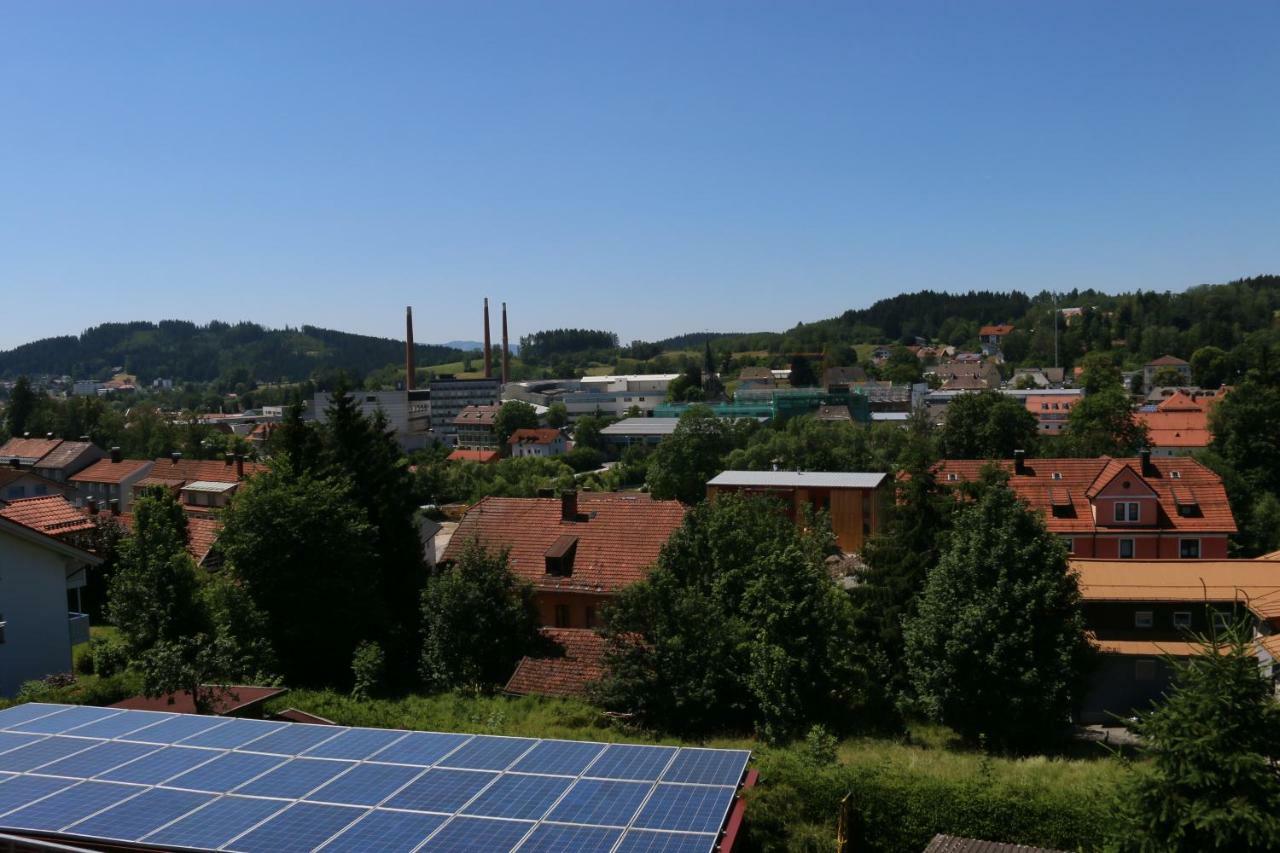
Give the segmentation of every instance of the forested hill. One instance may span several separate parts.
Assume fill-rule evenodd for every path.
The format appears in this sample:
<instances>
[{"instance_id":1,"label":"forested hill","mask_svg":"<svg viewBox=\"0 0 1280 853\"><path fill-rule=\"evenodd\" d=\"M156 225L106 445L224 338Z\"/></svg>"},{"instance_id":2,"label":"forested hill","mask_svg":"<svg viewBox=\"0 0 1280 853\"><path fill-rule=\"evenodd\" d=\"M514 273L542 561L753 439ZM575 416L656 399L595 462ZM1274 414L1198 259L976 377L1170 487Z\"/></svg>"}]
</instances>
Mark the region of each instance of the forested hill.
<instances>
[{"instance_id":1,"label":"forested hill","mask_svg":"<svg viewBox=\"0 0 1280 853\"><path fill-rule=\"evenodd\" d=\"M91 328L78 336L47 338L0 353L0 378L13 378L19 375L69 375L75 378L106 378L114 367L135 375L145 384L156 378L170 378L181 381L210 381L244 367L256 381L299 381L308 379L317 371L343 370L359 378L372 371L404 360L404 343L400 341L313 327L270 329L250 322L231 324L215 321L203 326L187 321L169 320L158 322L107 323ZM463 351L443 346L415 345L417 363L423 366L465 358Z\"/></svg>"}]
</instances>

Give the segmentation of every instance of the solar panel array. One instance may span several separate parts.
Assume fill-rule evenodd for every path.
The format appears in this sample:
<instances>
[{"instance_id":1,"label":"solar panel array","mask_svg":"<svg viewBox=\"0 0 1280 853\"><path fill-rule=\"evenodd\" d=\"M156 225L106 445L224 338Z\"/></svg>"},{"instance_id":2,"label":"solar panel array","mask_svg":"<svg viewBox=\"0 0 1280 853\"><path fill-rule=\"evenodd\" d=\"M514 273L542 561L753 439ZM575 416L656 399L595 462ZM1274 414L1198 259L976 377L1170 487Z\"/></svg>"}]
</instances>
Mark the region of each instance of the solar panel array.
<instances>
[{"instance_id":1,"label":"solar panel array","mask_svg":"<svg viewBox=\"0 0 1280 853\"><path fill-rule=\"evenodd\" d=\"M93 707L31 703L0 710L0 829L200 851L390 851L515 850L534 853L709 853L715 844L749 757L748 751L600 743L314 725Z\"/></svg>"}]
</instances>

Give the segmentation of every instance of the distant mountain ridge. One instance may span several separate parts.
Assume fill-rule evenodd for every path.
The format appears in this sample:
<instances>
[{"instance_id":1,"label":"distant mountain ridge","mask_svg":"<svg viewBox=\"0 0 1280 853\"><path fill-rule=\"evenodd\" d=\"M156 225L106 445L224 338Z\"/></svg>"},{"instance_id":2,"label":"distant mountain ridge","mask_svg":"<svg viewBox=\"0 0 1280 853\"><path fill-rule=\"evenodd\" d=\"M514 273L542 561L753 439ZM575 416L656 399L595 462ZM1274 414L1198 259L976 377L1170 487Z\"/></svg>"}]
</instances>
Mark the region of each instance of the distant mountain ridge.
<instances>
[{"instance_id":1,"label":"distant mountain ridge","mask_svg":"<svg viewBox=\"0 0 1280 853\"><path fill-rule=\"evenodd\" d=\"M303 325L299 328L270 329L248 321L234 324L216 321L203 325L181 320L166 320L155 323L142 321L96 325L77 336L61 336L34 341L0 353L0 377L12 379L19 375L68 375L74 378L104 378L114 368L122 368L145 384L156 378L170 378L180 381L208 382L232 371L244 369L257 381L303 381L317 372L344 370L357 379L388 365L403 363L405 342ZM415 344L416 363L421 366L465 359L467 352L448 346Z\"/></svg>"},{"instance_id":2,"label":"distant mountain ridge","mask_svg":"<svg viewBox=\"0 0 1280 853\"><path fill-rule=\"evenodd\" d=\"M479 352L483 350L483 343L480 341L468 340L454 340L443 343L439 346L470 352ZM519 342L513 341L510 344L510 348L513 355L518 355L520 350ZM491 345L496 349L501 348L501 343L500 339L491 341Z\"/></svg>"}]
</instances>

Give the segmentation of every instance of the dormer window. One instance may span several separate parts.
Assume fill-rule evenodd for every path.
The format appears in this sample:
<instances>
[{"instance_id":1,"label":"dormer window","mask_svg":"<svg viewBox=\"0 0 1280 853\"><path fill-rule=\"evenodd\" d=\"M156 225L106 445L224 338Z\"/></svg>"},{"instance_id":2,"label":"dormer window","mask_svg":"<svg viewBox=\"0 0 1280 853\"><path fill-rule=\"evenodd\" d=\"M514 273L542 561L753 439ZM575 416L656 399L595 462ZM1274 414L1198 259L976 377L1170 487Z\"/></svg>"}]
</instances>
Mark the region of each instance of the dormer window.
<instances>
[{"instance_id":1,"label":"dormer window","mask_svg":"<svg viewBox=\"0 0 1280 853\"><path fill-rule=\"evenodd\" d=\"M1181 472L1176 470L1170 472L1171 479L1181 479Z\"/></svg>"},{"instance_id":2,"label":"dormer window","mask_svg":"<svg viewBox=\"0 0 1280 853\"><path fill-rule=\"evenodd\" d=\"M574 557L576 552L577 536L565 534L558 537L544 555L546 575L566 577L572 575Z\"/></svg>"},{"instance_id":3,"label":"dormer window","mask_svg":"<svg viewBox=\"0 0 1280 853\"><path fill-rule=\"evenodd\" d=\"M1061 480L1062 476L1061 472L1056 472L1056 471L1052 473L1052 480Z\"/></svg>"},{"instance_id":4,"label":"dormer window","mask_svg":"<svg viewBox=\"0 0 1280 853\"><path fill-rule=\"evenodd\" d=\"M948 482L954 482L959 479L957 473L948 473L947 478Z\"/></svg>"}]
</instances>

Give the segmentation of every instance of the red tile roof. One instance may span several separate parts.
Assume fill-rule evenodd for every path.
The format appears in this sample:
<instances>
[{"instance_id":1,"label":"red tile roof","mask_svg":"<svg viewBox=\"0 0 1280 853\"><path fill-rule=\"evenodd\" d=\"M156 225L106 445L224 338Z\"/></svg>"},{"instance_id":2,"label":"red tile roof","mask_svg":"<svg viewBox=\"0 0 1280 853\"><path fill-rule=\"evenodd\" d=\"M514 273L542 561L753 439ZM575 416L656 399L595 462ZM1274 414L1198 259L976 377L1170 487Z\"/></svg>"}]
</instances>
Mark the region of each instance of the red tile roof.
<instances>
[{"instance_id":1,"label":"red tile roof","mask_svg":"<svg viewBox=\"0 0 1280 853\"><path fill-rule=\"evenodd\" d=\"M288 692L286 687L231 686L224 689L216 688L213 712L219 716L249 716L268 700ZM109 707L135 710L166 711L180 713L197 713L189 690L155 697L136 696L114 703Z\"/></svg>"},{"instance_id":2,"label":"red tile roof","mask_svg":"<svg viewBox=\"0 0 1280 853\"><path fill-rule=\"evenodd\" d=\"M444 560L456 560L466 544L476 540L490 550L509 549L510 567L519 576L539 589L612 592L644 578L662 547L684 520L685 507L677 501L657 501L642 494L580 493L577 499L578 519L571 521L562 519L562 501L557 498L518 498L486 497L468 511L460 523L444 555ZM546 552L563 535L574 535L578 539L569 576L546 574Z\"/></svg>"},{"instance_id":3,"label":"red tile roof","mask_svg":"<svg viewBox=\"0 0 1280 853\"><path fill-rule=\"evenodd\" d=\"M216 543L222 524L220 520L212 516L199 516L187 515L187 551L199 565L203 563ZM114 516L100 511L98 518L114 520L128 532L132 532L135 519L134 513L121 513ZM81 510L88 516L88 510Z\"/></svg>"},{"instance_id":4,"label":"red tile roof","mask_svg":"<svg viewBox=\"0 0 1280 853\"><path fill-rule=\"evenodd\" d=\"M1049 530L1057 534L1088 533L1110 529L1106 519L1095 520L1091 501L1120 471L1126 471L1155 492L1160 508L1157 530L1235 533L1236 528L1221 477L1190 457L1152 458L1154 475L1140 476L1141 462L1138 458L1118 459L1102 457L1094 459L1060 458L1027 458L1024 474L1014 475L1014 462L1007 460L943 460L937 467L939 481L944 484L976 480L985 464L996 464L1010 474L1010 486L1031 508L1043 512ZM1199 515L1179 516L1175 489L1194 498L1199 506ZM1065 493L1071 504L1069 516L1055 516L1052 509L1054 489ZM951 474L958 476L956 482L949 479Z\"/></svg>"},{"instance_id":5,"label":"red tile roof","mask_svg":"<svg viewBox=\"0 0 1280 853\"><path fill-rule=\"evenodd\" d=\"M560 431L552 428L521 428L514 431L508 440L508 444L513 445L533 444L548 445L553 443L562 436Z\"/></svg>"},{"instance_id":6,"label":"red tile roof","mask_svg":"<svg viewBox=\"0 0 1280 853\"><path fill-rule=\"evenodd\" d=\"M155 463L149 460L123 459L119 462L113 463L109 457L98 461L69 478L69 482L77 482L111 484L117 484L140 470L146 469Z\"/></svg>"},{"instance_id":7,"label":"red tile roof","mask_svg":"<svg viewBox=\"0 0 1280 853\"><path fill-rule=\"evenodd\" d=\"M979 333L979 337L985 337L993 335L1002 336L1010 334L1014 330L1014 326L1010 324L997 324L993 325L985 325L980 328Z\"/></svg>"},{"instance_id":8,"label":"red tile roof","mask_svg":"<svg viewBox=\"0 0 1280 853\"><path fill-rule=\"evenodd\" d=\"M1188 362L1176 357L1169 355L1166 355L1150 361L1146 366L1150 367L1155 366L1189 366Z\"/></svg>"},{"instance_id":9,"label":"red tile roof","mask_svg":"<svg viewBox=\"0 0 1280 853\"><path fill-rule=\"evenodd\" d=\"M75 507L61 494L14 500L0 508L0 516L50 536L58 537L67 534L88 531L94 529L94 523Z\"/></svg>"},{"instance_id":10,"label":"red tile roof","mask_svg":"<svg viewBox=\"0 0 1280 853\"><path fill-rule=\"evenodd\" d=\"M61 469L74 464L84 456L85 461L80 463L82 467L87 462L101 457L104 453L90 442L70 441L64 441L39 460L35 467L53 469Z\"/></svg>"},{"instance_id":11,"label":"red tile roof","mask_svg":"<svg viewBox=\"0 0 1280 853\"><path fill-rule=\"evenodd\" d=\"M170 458L161 458L156 460L150 475L137 485L150 484L169 485L175 482L181 484L198 481L234 483L239 481L237 462L228 463L224 460L192 460L182 459L175 461ZM248 477L266 470L266 466L260 463L243 461L243 477Z\"/></svg>"},{"instance_id":12,"label":"red tile roof","mask_svg":"<svg viewBox=\"0 0 1280 853\"><path fill-rule=\"evenodd\" d=\"M1198 603L1238 601L1244 603L1261 619L1272 620L1280 619L1280 562L1261 559L1158 560L1121 560L1071 559L1071 568L1077 572L1082 598L1085 602Z\"/></svg>"},{"instance_id":13,"label":"red tile roof","mask_svg":"<svg viewBox=\"0 0 1280 853\"><path fill-rule=\"evenodd\" d=\"M451 423L456 426L479 426L492 427L496 416L501 407L497 405L470 405L462 409Z\"/></svg>"},{"instance_id":14,"label":"red tile roof","mask_svg":"<svg viewBox=\"0 0 1280 853\"><path fill-rule=\"evenodd\" d=\"M557 696L584 695L590 683L599 679L604 673L603 661L605 646L604 639L589 629L566 629L544 628L541 633L563 650L563 655L555 657L525 657L520 661L505 688L507 693Z\"/></svg>"},{"instance_id":15,"label":"red tile roof","mask_svg":"<svg viewBox=\"0 0 1280 853\"><path fill-rule=\"evenodd\" d=\"M495 450L482 450L458 449L451 452L447 458L450 461L469 461L483 463L497 462L500 457L500 453Z\"/></svg>"},{"instance_id":16,"label":"red tile roof","mask_svg":"<svg viewBox=\"0 0 1280 853\"><path fill-rule=\"evenodd\" d=\"M62 444L60 439L29 438L14 438L8 440L0 449L0 458L6 461L15 457L26 460L38 461Z\"/></svg>"}]
</instances>

